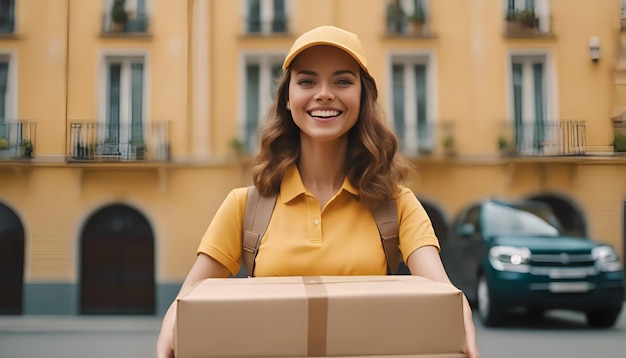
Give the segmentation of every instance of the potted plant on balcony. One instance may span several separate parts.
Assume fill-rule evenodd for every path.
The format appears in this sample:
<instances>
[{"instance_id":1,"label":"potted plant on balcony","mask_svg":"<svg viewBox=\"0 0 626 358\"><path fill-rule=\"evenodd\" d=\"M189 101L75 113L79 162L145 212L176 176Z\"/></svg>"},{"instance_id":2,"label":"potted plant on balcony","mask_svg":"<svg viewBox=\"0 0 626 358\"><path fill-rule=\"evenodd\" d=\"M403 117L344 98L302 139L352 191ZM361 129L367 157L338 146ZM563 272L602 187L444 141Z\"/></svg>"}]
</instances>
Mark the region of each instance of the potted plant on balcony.
<instances>
[{"instance_id":1,"label":"potted plant on balcony","mask_svg":"<svg viewBox=\"0 0 626 358\"><path fill-rule=\"evenodd\" d=\"M237 158L242 158L246 153L245 143L240 140L240 139L235 137L230 140L229 145L232 150L234 154Z\"/></svg>"},{"instance_id":2,"label":"potted plant on balcony","mask_svg":"<svg viewBox=\"0 0 626 358\"><path fill-rule=\"evenodd\" d=\"M621 153L622 153L626 152L626 134L615 133L613 142L614 152Z\"/></svg>"},{"instance_id":3,"label":"potted plant on balcony","mask_svg":"<svg viewBox=\"0 0 626 358\"><path fill-rule=\"evenodd\" d=\"M114 32L122 32L126 31L126 27L128 19L128 14L125 7L125 0L114 0L111 10L111 14L112 22L111 30Z\"/></svg>"},{"instance_id":4,"label":"potted plant on balcony","mask_svg":"<svg viewBox=\"0 0 626 358\"><path fill-rule=\"evenodd\" d=\"M503 136L499 136L501 137L498 137L497 144L499 152L504 155L508 154L510 149L509 146L509 142L507 138Z\"/></svg>"},{"instance_id":5,"label":"potted plant on balcony","mask_svg":"<svg viewBox=\"0 0 626 358\"><path fill-rule=\"evenodd\" d=\"M443 140L443 144L444 150L445 155L450 157L456 155L455 144L455 138L451 135L446 135Z\"/></svg>"},{"instance_id":6,"label":"potted plant on balcony","mask_svg":"<svg viewBox=\"0 0 626 358\"><path fill-rule=\"evenodd\" d=\"M21 141L19 145L20 149L20 158L25 158L29 159L33 157L33 154L34 146L31 140L25 139Z\"/></svg>"},{"instance_id":7,"label":"potted plant on balcony","mask_svg":"<svg viewBox=\"0 0 626 358\"><path fill-rule=\"evenodd\" d=\"M508 9L505 17L506 25L506 33L509 35L514 35L520 33L521 29L521 23L520 18L519 11L518 11L514 9Z\"/></svg>"},{"instance_id":8,"label":"potted plant on balcony","mask_svg":"<svg viewBox=\"0 0 626 358\"><path fill-rule=\"evenodd\" d=\"M522 31L528 34L535 34L538 26L538 18L535 13L534 9L525 9L519 13L519 19L521 26Z\"/></svg>"},{"instance_id":9,"label":"potted plant on balcony","mask_svg":"<svg viewBox=\"0 0 626 358\"><path fill-rule=\"evenodd\" d=\"M10 148L10 144L7 138L0 137L0 158L5 157L9 157L11 154L9 150Z\"/></svg>"},{"instance_id":10,"label":"potted plant on balcony","mask_svg":"<svg viewBox=\"0 0 626 358\"><path fill-rule=\"evenodd\" d=\"M0 138L0 151L9 149L9 141L5 138Z\"/></svg>"},{"instance_id":11,"label":"potted plant on balcony","mask_svg":"<svg viewBox=\"0 0 626 358\"><path fill-rule=\"evenodd\" d=\"M421 6L416 6L414 13L409 17L409 21L411 26L411 31L415 34L424 34L424 26L426 22L426 14Z\"/></svg>"}]
</instances>

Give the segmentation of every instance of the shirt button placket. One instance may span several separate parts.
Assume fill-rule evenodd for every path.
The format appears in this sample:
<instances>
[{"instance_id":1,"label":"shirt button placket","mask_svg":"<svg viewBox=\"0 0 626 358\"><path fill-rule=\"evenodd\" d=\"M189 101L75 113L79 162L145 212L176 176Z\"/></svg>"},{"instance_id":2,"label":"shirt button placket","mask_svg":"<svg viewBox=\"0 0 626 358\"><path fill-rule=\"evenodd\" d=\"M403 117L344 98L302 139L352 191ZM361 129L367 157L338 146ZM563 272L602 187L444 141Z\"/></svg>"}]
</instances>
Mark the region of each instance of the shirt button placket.
<instances>
[{"instance_id":1,"label":"shirt button placket","mask_svg":"<svg viewBox=\"0 0 626 358\"><path fill-rule=\"evenodd\" d=\"M308 202L309 222L309 241L313 243L321 243L322 239L321 220L321 211L319 205L319 203L313 196L309 196L307 202Z\"/></svg>"}]
</instances>

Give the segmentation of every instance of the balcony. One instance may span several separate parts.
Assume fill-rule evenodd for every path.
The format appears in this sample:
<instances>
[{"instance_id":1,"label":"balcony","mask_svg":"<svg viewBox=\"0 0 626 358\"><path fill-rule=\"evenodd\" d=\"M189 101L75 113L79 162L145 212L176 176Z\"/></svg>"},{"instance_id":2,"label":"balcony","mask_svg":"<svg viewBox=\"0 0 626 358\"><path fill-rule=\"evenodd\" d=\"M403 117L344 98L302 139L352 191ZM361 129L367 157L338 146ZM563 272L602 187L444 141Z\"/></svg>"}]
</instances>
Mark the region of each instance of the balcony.
<instances>
[{"instance_id":1,"label":"balcony","mask_svg":"<svg viewBox=\"0 0 626 358\"><path fill-rule=\"evenodd\" d=\"M145 36L149 34L149 17L144 13L136 13L131 11L127 11L115 14L111 11L106 13L103 15L102 26L102 32L104 36L116 37L135 36Z\"/></svg>"},{"instance_id":2,"label":"balcony","mask_svg":"<svg viewBox=\"0 0 626 358\"><path fill-rule=\"evenodd\" d=\"M421 2L417 2L413 3L414 10L408 10L408 7L404 6L405 3L398 0L391 0L387 6L386 14L387 18L386 23L387 36L394 37L432 37L430 26L429 18Z\"/></svg>"},{"instance_id":3,"label":"balcony","mask_svg":"<svg viewBox=\"0 0 626 358\"><path fill-rule=\"evenodd\" d=\"M70 123L70 145L67 162L105 162L110 161L165 162L170 160L170 148L169 121L152 122L144 132L142 126L119 126L94 122L78 122Z\"/></svg>"},{"instance_id":4,"label":"balcony","mask_svg":"<svg viewBox=\"0 0 626 358\"><path fill-rule=\"evenodd\" d=\"M498 148L501 154L506 155L533 156L576 156L585 154L586 146L586 121L558 121L550 123L530 123L514 124L510 123L506 124L497 142Z\"/></svg>"},{"instance_id":5,"label":"balcony","mask_svg":"<svg viewBox=\"0 0 626 358\"><path fill-rule=\"evenodd\" d=\"M548 0L536 0L533 7L527 7L526 2L518 1L503 0L505 3L506 14L505 12L504 33L507 38L535 38L548 37L552 35L550 25L550 10ZM515 7L507 7L513 5Z\"/></svg>"},{"instance_id":6,"label":"balcony","mask_svg":"<svg viewBox=\"0 0 626 358\"><path fill-rule=\"evenodd\" d=\"M405 128L395 128L400 142L400 151L406 156L410 158L421 157L435 157L439 156L452 157L457 156L456 135L456 130L455 123L451 121L438 121L434 123L418 123L410 125Z\"/></svg>"},{"instance_id":7,"label":"balcony","mask_svg":"<svg viewBox=\"0 0 626 358\"><path fill-rule=\"evenodd\" d=\"M8 121L0 124L0 161L9 160L28 160L35 157L36 141L36 124L31 122L19 121Z\"/></svg>"}]
</instances>

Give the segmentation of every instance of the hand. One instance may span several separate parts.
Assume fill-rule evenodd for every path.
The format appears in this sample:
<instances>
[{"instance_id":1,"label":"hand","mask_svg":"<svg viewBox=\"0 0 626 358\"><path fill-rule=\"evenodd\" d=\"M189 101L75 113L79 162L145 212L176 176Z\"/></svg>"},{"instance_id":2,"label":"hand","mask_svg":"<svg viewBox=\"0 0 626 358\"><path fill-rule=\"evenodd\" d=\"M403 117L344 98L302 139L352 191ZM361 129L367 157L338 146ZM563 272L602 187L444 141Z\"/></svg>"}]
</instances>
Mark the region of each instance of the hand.
<instances>
[{"instance_id":1,"label":"hand","mask_svg":"<svg viewBox=\"0 0 626 358\"><path fill-rule=\"evenodd\" d=\"M175 301L169 308L165 315L162 323L161 330L158 337L157 342L156 348L157 358L175 358L173 345L174 341L174 328L175 318L176 312L174 308L175 306Z\"/></svg>"},{"instance_id":2,"label":"hand","mask_svg":"<svg viewBox=\"0 0 626 358\"><path fill-rule=\"evenodd\" d=\"M480 356L478 349L476 338L476 334L474 325L473 320L471 308L465 296L463 294L463 308L464 322L464 326L466 345L466 353L468 358L479 358Z\"/></svg>"}]
</instances>

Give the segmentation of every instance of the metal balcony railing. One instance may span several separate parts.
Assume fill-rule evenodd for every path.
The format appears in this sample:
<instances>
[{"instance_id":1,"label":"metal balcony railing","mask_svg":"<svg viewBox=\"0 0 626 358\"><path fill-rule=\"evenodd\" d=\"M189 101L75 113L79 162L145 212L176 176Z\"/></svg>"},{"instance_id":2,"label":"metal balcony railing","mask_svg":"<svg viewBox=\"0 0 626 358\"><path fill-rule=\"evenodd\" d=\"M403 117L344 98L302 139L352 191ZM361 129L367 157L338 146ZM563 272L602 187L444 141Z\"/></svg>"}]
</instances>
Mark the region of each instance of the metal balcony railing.
<instances>
[{"instance_id":1,"label":"metal balcony railing","mask_svg":"<svg viewBox=\"0 0 626 358\"><path fill-rule=\"evenodd\" d=\"M0 122L0 160L11 159L30 159L35 157L36 141L36 123L23 121L6 121L4 122Z\"/></svg>"},{"instance_id":2,"label":"metal balcony railing","mask_svg":"<svg viewBox=\"0 0 626 358\"><path fill-rule=\"evenodd\" d=\"M564 120L560 121L543 123L537 123L507 124L502 135L498 139L498 148L502 153L526 156L551 156L584 155L586 150L586 122L582 120Z\"/></svg>"},{"instance_id":3,"label":"metal balcony railing","mask_svg":"<svg viewBox=\"0 0 626 358\"><path fill-rule=\"evenodd\" d=\"M153 122L144 130L143 126L134 126L130 125L122 126L93 122L76 122L70 123L68 162L137 161L157 161L161 162L170 160L170 130L168 120L167 121Z\"/></svg>"},{"instance_id":4,"label":"metal balcony railing","mask_svg":"<svg viewBox=\"0 0 626 358\"><path fill-rule=\"evenodd\" d=\"M528 7L528 2L520 0L513 1L509 0L503 0L506 11L504 20L505 22L505 35L508 37L518 38L531 37L541 37L551 34L550 9L548 0L535 0L534 7Z\"/></svg>"},{"instance_id":5,"label":"metal balcony railing","mask_svg":"<svg viewBox=\"0 0 626 358\"><path fill-rule=\"evenodd\" d=\"M251 18L245 19L245 26L247 34L251 35L262 34L270 35L271 34L284 34L288 32L288 22L286 18L282 17L274 17L273 19L265 20Z\"/></svg>"},{"instance_id":6,"label":"metal balcony railing","mask_svg":"<svg viewBox=\"0 0 626 358\"><path fill-rule=\"evenodd\" d=\"M449 156L457 154L456 133L456 127L453 121L440 121L425 123L417 123L404 128L396 128L396 133L399 139L400 151L405 155L409 157L422 156L430 156L437 153Z\"/></svg>"},{"instance_id":7,"label":"metal balcony railing","mask_svg":"<svg viewBox=\"0 0 626 358\"><path fill-rule=\"evenodd\" d=\"M123 36L133 34L145 34L149 32L150 19L146 14L140 13L127 12L125 16L115 16L110 12L106 12L103 16L102 33L109 35L118 35Z\"/></svg>"}]
</instances>

